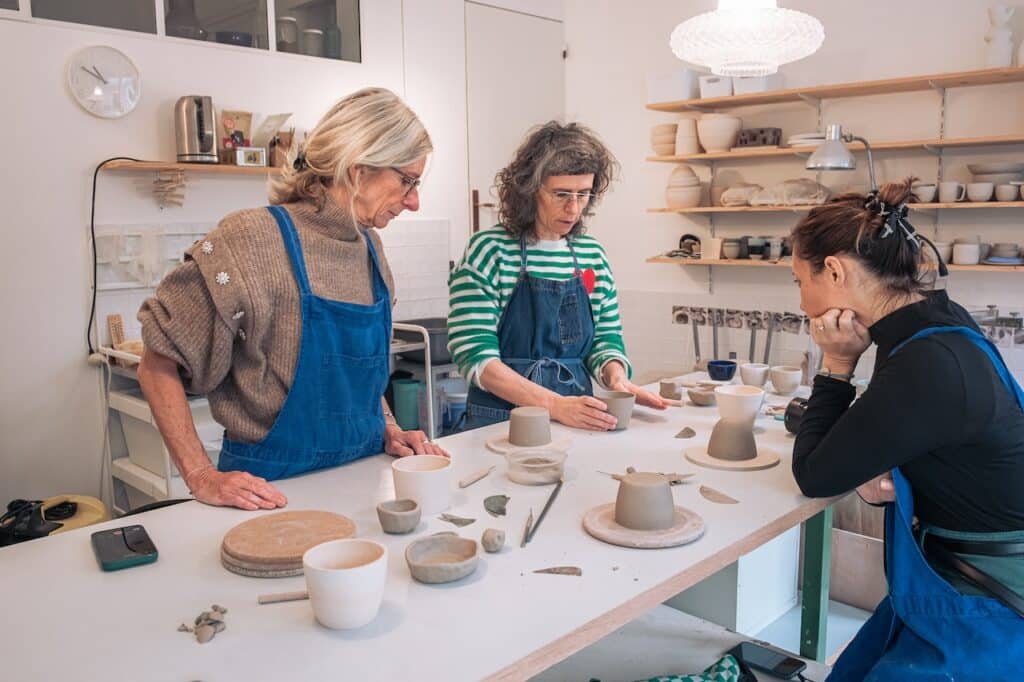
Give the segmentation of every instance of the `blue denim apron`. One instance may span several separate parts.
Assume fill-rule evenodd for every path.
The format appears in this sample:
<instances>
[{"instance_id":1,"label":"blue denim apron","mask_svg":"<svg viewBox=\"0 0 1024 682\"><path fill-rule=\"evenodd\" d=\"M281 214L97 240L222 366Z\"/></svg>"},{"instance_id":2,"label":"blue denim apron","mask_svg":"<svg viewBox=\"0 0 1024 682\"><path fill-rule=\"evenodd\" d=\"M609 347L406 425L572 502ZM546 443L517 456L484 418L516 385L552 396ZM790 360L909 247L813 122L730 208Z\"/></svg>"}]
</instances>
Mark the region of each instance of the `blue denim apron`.
<instances>
[{"instance_id":1,"label":"blue denim apron","mask_svg":"<svg viewBox=\"0 0 1024 682\"><path fill-rule=\"evenodd\" d=\"M885 556L889 593L839 658L828 680L832 682L898 680L904 681L947 680L1017 680L1024 672L1024 619L993 597L963 595L935 571L922 552L923 538L915 535L912 525L914 506L911 486L899 468L893 470L896 502L886 505L885 526ZM895 348L889 357L911 341L940 333L964 334L990 358L1007 388L1015 395L1018 405L1022 405L1024 394L991 342L975 330L967 327L936 327L922 330ZM927 531L982 542L1006 541L1024 537L1024 532L998 533L955 533L935 528Z\"/></svg>"},{"instance_id":2,"label":"blue denim apron","mask_svg":"<svg viewBox=\"0 0 1024 682\"><path fill-rule=\"evenodd\" d=\"M245 471L269 480L279 479L322 468L335 466L383 451L384 418L381 402L389 377L389 341L391 325L391 302L372 241L364 234L372 262L373 305L364 305L324 299L312 293L298 234L286 210L272 205L269 209L277 221L300 293L302 321L301 343L295 371L287 397L270 431L261 442L253 444L237 442L225 437L218 465L220 471Z\"/></svg>"},{"instance_id":3,"label":"blue denim apron","mask_svg":"<svg viewBox=\"0 0 1024 682\"><path fill-rule=\"evenodd\" d=\"M584 363L594 341L594 323L589 298L571 241L567 241L574 265L574 277L564 281L541 278L527 274L527 250L525 240L521 240L521 266L516 286L499 322L497 331L501 360L520 375L563 396L593 395L590 377ZM506 420L515 405L473 384L468 391L465 429L471 429Z\"/></svg>"}]
</instances>

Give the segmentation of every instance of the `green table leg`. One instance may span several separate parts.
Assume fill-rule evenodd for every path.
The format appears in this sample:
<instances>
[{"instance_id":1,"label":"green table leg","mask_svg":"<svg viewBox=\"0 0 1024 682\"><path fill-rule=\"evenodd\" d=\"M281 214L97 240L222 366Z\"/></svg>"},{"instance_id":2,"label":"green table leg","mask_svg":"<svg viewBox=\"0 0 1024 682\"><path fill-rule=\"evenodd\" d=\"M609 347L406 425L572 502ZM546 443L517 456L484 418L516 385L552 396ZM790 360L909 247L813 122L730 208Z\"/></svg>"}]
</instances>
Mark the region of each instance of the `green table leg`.
<instances>
[{"instance_id":1,"label":"green table leg","mask_svg":"<svg viewBox=\"0 0 1024 682\"><path fill-rule=\"evenodd\" d=\"M833 510L831 506L805 522L800 651L801 656L819 661L826 659L826 637L827 627Z\"/></svg>"}]
</instances>

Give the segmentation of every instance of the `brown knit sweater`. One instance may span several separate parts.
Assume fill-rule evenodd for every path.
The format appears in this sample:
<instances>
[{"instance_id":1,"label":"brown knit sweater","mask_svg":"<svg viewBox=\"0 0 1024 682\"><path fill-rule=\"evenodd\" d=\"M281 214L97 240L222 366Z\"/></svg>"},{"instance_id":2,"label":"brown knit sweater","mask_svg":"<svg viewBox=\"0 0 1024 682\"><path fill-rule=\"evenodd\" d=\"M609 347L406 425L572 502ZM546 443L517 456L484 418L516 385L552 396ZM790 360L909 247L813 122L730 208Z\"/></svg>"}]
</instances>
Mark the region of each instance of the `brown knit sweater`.
<instances>
[{"instance_id":1,"label":"brown knit sweater","mask_svg":"<svg viewBox=\"0 0 1024 682\"><path fill-rule=\"evenodd\" d=\"M253 443L266 437L284 403L294 375L301 339L301 307L298 287L276 221L267 209L243 210L226 216L206 238L195 243L186 253L186 261L163 279L152 296L144 303L138 314L146 347L179 363L186 391L208 396L213 416L234 440ZM366 243L347 211L329 198L320 210L312 203L285 204L299 235L313 294L324 298L361 304L372 303L370 258ZM371 229L366 232L373 241L389 291L394 292L393 280L378 235Z\"/></svg>"}]
</instances>

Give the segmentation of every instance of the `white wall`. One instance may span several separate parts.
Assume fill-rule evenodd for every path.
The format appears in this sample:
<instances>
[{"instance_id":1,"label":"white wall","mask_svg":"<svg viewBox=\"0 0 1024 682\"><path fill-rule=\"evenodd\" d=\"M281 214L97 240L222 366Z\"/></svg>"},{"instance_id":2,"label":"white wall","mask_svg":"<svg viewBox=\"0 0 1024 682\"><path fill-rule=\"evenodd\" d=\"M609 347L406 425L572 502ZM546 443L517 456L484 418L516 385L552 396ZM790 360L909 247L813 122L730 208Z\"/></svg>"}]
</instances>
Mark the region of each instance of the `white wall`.
<instances>
[{"instance_id":1,"label":"white wall","mask_svg":"<svg viewBox=\"0 0 1024 682\"><path fill-rule=\"evenodd\" d=\"M365 85L381 85L404 95L431 131L436 149L423 190L420 216L448 220L458 235L468 234L465 102L463 7L462 0L374 0L362 3L363 63L354 64L53 23L0 21L0 43L6 88L0 127L5 133L5 162L0 170L6 262L0 270L0 316L7 331L0 342L0 504L14 497L39 497L64 492L98 494L100 480L102 408L99 370L86 365L85 330L88 318L90 261L87 232L91 173L97 162L117 154L146 159L174 159L175 150L171 111L179 95L210 94L218 107L247 109L262 114L290 111L299 130L309 129L336 98ZM145 175L106 173L100 177L96 216L97 224L215 221L231 210L267 203L262 181L252 177L217 178L199 175L190 178L185 206L161 212L145 193ZM109 44L128 54L142 71L142 99L135 112L116 122L94 118L80 110L65 91L64 63L73 50L92 44ZM454 247L461 252L462 236Z\"/></svg>"},{"instance_id":2,"label":"white wall","mask_svg":"<svg viewBox=\"0 0 1024 682\"><path fill-rule=\"evenodd\" d=\"M622 163L622 180L605 200L591 230L610 252L620 290L628 350L638 368L648 373L686 368L693 360L691 330L670 324L670 306L675 304L797 311L798 296L788 271L719 267L712 272L714 295L710 295L707 268L644 264L644 258L670 250L682 233L709 234L707 217L647 214L644 209L664 205L663 190L671 165L646 162L649 127L675 117L646 110L645 73L681 67L668 45L670 32L681 21L715 7L714 0L649 0L641 5L610 0L567 0L567 115L591 125L601 134ZM865 0L852 9L849 3L784 0L782 6L811 13L823 22L827 37L819 53L782 69L787 87L975 69L984 67L985 3L956 0ZM938 95L926 92L825 102L823 122L837 121L873 141L937 137L939 122ZM1020 133L1024 129L1023 84L950 90L946 112L947 136ZM941 213L937 233L944 240L981 234L984 241L1020 241L1020 211L947 212ZM1021 307L1022 280L1010 273L953 273L948 289L962 303ZM784 135L816 129L817 111L804 104L741 110L745 126L780 125ZM765 215L716 217L717 235L784 234L794 224L791 215ZM937 160L924 152L876 155L880 182L912 174L934 180ZM776 181L808 175L796 159L728 165L733 180ZM967 160L1019 159L1019 148L946 152L946 179L968 181ZM823 182L833 188L868 184L863 155L857 173L823 173ZM772 361L791 361L807 340L787 335ZM936 224L930 217L913 214L916 226L929 236L936 234ZM741 333L722 349L746 354L748 333ZM1021 352L1009 352L1010 365L1024 370ZM1016 17L1017 38L1024 36L1022 17ZM709 356L707 329L701 348Z\"/></svg>"}]
</instances>

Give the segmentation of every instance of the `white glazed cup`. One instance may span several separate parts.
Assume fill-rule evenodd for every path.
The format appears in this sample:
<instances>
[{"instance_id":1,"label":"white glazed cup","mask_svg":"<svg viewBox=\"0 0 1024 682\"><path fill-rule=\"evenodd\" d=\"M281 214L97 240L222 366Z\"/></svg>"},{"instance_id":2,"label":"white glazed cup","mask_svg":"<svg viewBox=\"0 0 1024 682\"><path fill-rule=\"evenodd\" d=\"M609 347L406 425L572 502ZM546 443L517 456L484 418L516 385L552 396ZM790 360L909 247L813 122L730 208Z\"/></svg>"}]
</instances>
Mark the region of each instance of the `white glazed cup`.
<instances>
[{"instance_id":1,"label":"white glazed cup","mask_svg":"<svg viewBox=\"0 0 1024 682\"><path fill-rule=\"evenodd\" d=\"M1009 184L1001 184L996 186L995 191L995 197L997 201L1006 202L1017 201L1020 195L1018 186Z\"/></svg>"},{"instance_id":2,"label":"white glazed cup","mask_svg":"<svg viewBox=\"0 0 1024 682\"><path fill-rule=\"evenodd\" d=\"M966 187L961 183L950 181L939 183L939 201L942 203L952 203L962 201L966 195Z\"/></svg>"},{"instance_id":3,"label":"white glazed cup","mask_svg":"<svg viewBox=\"0 0 1024 682\"><path fill-rule=\"evenodd\" d=\"M953 247L951 242L933 242L936 249L941 257L943 262L950 263L952 258L952 251Z\"/></svg>"},{"instance_id":4,"label":"white glazed cup","mask_svg":"<svg viewBox=\"0 0 1024 682\"><path fill-rule=\"evenodd\" d=\"M963 265L974 265L979 263L980 259L980 244L976 243L958 243L953 245L952 250L952 258L954 264Z\"/></svg>"},{"instance_id":5,"label":"white glazed cup","mask_svg":"<svg viewBox=\"0 0 1024 682\"><path fill-rule=\"evenodd\" d=\"M986 202L992 199L994 188L994 184L990 182L981 182L968 184L966 188L967 196L971 202Z\"/></svg>"},{"instance_id":6,"label":"white glazed cup","mask_svg":"<svg viewBox=\"0 0 1024 682\"><path fill-rule=\"evenodd\" d=\"M727 385L716 387L715 392L716 401L719 413L723 420L737 422L752 422L756 417L764 399L765 391L759 387L747 385Z\"/></svg>"},{"instance_id":7,"label":"white glazed cup","mask_svg":"<svg viewBox=\"0 0 1024 682\"><path fill-rule=\"evenodd\" d=\"M769 365L758 363L747 363L740 365L740 374L743 384L762 388L768 379Z\"/></svg>"},{"instance_id":8,"label":"white glazed cup","mask_svg":"<svg viewBox=\"0 0 1024 682\"><path fill-rule=\"evenodd\" d=\"M724 242L724 238L717 238L709 237L704 239L702 244L701 259L708 260L716 260L721 258L722 248Z\"/></svg>"},{"instance_id":9,"label":"white glazed cup","mask_svg":"<svg viewBox=\"0 0 1024 682\"><path fill-rule=\"evenodd\" d=\"M435 455L416 455L396 459L392 463L395 492L395 499L413 499L420 505L423 516L439 513L450 507L453 481L451 463L448 458Z\"/></svg>"},{"instance_id":10,"label":"white glazed cup","mask_svg":"<svg viewBox=\"0 0 1024 682\"><path fill-rule=\"evenodd\" d=\"M368 624L376 618L382 601L387 575L388 552L384 545L368 539L350 538L321 543L306 551L303 556L303 569L308 592L315 617L323 626L334 629L354 629Z\"/></svg>"},{"instance_id":11,"label":"white glazed cup","mask_svg":"<svg viewBox=\"0 0 1024 682\"><path fill-rule=\"evenodd\" d=\"M790 395L796 391L800 384L802 376L802 369L792 366L775 366L770 369L770 375L774 392L780 395Z\"/></svg>"},{"instance_id":12,"label":"white glazed cup","mask_svg":"<svg viewBox=\"0 0 1024 682\"><path fill-rule=\"evenodd\" d=\"M937 193L937 186L934 184L920 184L913 187L912 192L916 199L921 203L930 203L934 201Z\"/></svg>"}]
</instances>

